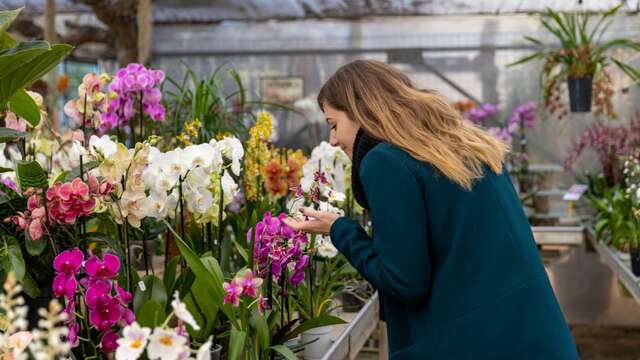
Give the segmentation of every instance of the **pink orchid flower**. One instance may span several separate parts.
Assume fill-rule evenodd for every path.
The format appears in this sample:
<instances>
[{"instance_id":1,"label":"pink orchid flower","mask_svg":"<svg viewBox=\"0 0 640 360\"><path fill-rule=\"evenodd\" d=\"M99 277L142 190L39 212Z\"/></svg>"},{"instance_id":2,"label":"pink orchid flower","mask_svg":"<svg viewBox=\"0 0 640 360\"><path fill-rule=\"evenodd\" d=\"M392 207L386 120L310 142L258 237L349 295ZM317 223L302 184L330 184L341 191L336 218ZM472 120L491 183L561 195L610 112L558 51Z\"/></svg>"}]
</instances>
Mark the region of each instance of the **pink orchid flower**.
<instances>
[{"instance_id":1,"label":"pink orchid flower","mask_svg":"<svg viewBox=\"0 0 640 360\"><path fill-rule=\"evenodd\" d=\"M237 283L236 279L232 279L230 283L226 282L222 284L226 294L223 301L224 304L231 303L235 306L239 306L239 298L242 294L243 289L241 285Z\"/></svg>"}]
</instances>

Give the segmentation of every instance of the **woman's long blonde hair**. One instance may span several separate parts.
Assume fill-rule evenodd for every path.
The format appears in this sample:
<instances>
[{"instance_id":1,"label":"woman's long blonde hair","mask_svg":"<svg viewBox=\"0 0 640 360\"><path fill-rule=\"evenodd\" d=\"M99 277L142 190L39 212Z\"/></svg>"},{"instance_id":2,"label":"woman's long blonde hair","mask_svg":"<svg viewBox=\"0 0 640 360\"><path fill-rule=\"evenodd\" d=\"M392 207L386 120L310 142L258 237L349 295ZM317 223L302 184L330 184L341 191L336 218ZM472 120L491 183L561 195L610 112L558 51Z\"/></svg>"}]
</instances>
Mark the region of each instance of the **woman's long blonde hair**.
<instances>
[{"instance_id":1,"label":"woman's long blonde hair","mask_svg":"<svg viewBox=\"0 0 640 360\"><path fill-rule=\"evenodd\" d=\"M326 104L347 114L351 120L356 122L370 135L398 146L419 160L429 163L445 176L466 189L471 189L474 180L483 177L483 168L486 163L496 173L501 173L505 155L509 150L509 146L463 118L459 112L453 108L445 97L433 91L417 89L408 77L391 66L382 62L369 60L357 60L341 67L323 86L318 96L318 102L321 109Z\"/></svg>"}]
</instances>

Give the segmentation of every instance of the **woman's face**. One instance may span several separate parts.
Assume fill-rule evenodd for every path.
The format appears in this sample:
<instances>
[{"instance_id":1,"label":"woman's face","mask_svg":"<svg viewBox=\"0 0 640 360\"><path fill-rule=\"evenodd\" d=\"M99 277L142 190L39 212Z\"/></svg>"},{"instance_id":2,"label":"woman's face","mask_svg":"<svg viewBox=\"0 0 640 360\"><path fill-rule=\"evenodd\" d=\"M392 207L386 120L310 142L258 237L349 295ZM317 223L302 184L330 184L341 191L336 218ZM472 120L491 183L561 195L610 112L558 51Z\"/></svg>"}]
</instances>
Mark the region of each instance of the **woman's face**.
<instances>
[{"instance_id":1,"label":"woman's face","mask_svg":"<svg viewBox=\"0 0 640 360\"><path fill-rule=\"evenodd\" d=\"M353 147L356 135L360 127L357 123L349 118L345 112L337 110L325 102L323 105L325 117L327 122L331 127L330 136L330 144L333 146L339 146L352 160L353 156Z\"/></svg>"}]
</instances>

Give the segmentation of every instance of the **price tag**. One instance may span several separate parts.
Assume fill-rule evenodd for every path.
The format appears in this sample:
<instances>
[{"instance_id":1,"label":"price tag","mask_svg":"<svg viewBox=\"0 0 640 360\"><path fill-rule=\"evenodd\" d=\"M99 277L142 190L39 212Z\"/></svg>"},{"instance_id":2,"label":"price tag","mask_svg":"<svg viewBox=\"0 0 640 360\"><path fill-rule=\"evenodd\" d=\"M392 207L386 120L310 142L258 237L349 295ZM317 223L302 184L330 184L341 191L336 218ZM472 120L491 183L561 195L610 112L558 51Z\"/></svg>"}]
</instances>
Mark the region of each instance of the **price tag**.
<instances>
[{"instance_id":1,"label":"price tag","mask_svg":"<svg viewBox=\"0 0 640 360\"><path fill-rule=\"evenodd\" d=\"M144 282L143 281L139 281L138 285L139 289L143 292L146 291L146 286Z\"/></svg>"},{"instance_id":2,"label":"price tag","mask_svg":"<svg viewBox=\"0 0 640 360\"><path fill-rule=\"evenodd\" d=\"M566 201L576 201L581 198L584 192L588 189L588 185L578 184L573 184L563 196L563 200Z\"/></svg>"}]
</instances>

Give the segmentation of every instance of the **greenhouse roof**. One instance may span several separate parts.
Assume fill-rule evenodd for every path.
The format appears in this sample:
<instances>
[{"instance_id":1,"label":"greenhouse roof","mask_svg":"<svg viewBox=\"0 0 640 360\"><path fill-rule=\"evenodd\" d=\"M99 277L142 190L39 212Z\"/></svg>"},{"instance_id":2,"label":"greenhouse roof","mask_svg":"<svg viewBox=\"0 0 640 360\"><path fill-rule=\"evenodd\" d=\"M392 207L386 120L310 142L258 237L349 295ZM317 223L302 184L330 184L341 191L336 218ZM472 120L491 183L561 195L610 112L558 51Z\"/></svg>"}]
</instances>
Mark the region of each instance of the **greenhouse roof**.
<instances>
[{"instance_id":1,"label":"greenhouse roof","mask_svg":"<svg viewBox=\"0 0 640 360\"><path fill-rule=\"evenodd\" d=\"M311 18L354 18L367 16L402 15L441 15L523 13L540 12L549 7L557 10L572 11L578 10L593 11L602 11L619 4L620 0L540 0L534 1L524 0L349 0L222 0L213 2L208 0L154 0L154 21L160 23L204 23L231 20L257 20ZM45 0L0 0L0 10L25 6L28 13L42 13L46 2ZM57 12L83 12L90 11L89 7L76 0L56 0ZM640 11L640 0L626 0L623 9L632 12Z\"/></svg>"}]
</instances>

